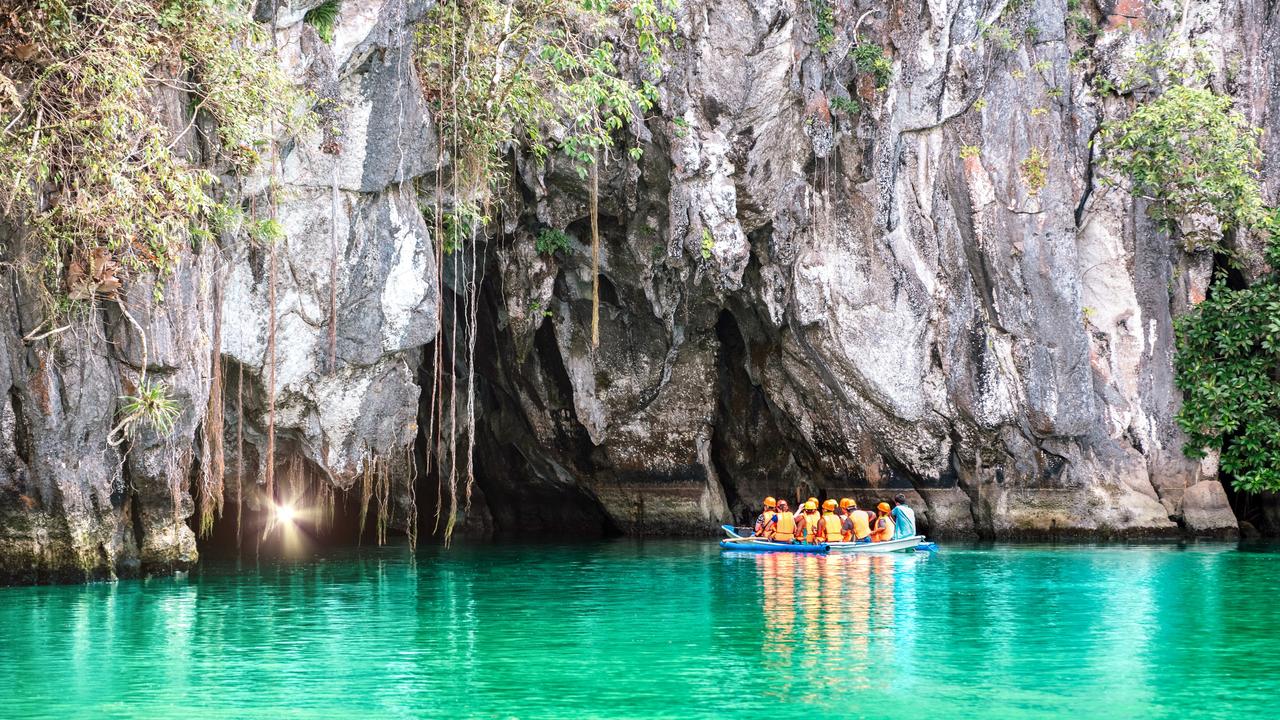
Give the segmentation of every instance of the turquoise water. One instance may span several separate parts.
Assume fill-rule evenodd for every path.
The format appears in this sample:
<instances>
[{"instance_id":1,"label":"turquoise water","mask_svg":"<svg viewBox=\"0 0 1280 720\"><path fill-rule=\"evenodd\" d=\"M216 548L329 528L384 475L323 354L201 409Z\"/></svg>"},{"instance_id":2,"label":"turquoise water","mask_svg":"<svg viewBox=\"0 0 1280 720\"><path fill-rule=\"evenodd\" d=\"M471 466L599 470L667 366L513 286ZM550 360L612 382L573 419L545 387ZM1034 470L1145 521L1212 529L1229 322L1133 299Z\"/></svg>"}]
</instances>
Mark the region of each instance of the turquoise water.
<instances>
[{"instance_id":1,"label":"turquoise water","mask_svg":"<svg viewBox=\"0 0 1280 720\"><path fill-rule=\"evenodd\" d=\"M75 586L0 589L0 718L196 717L201 718L481 717L560 718L758 717L763 714L817 711L830 718L948 718L974 713L983 718L1204 718L1275 717L1280 684L1280 553L1238 551L1234 545L1150 546L945 546L937 555L815 557L723 554L709 542L618 542L576 546L488 546L422 550L413 558L402 547L333 556L297 564L213 565L186 578Z\"/></svg>"}]
</instances>

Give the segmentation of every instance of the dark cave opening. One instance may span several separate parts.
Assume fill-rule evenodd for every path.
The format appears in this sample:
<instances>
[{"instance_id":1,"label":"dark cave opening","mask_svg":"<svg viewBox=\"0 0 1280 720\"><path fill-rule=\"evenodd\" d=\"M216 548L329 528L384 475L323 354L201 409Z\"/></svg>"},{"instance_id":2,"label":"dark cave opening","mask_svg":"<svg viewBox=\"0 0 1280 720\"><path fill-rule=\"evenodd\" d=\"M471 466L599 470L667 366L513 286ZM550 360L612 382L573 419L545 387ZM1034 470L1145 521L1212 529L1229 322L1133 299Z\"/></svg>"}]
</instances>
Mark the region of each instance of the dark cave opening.
<instances>
[{"instance_id":1,"label":"dark cave opening","mask_svg":"<svg viewBox=\"0 0 1280 720\"><path fill-rule=\"evenodd\" d=\"M497 261L492 257L478 289L474 361L475 397L475 444L472 452L475 486L471 507L455 532L463 536L611 537L621 534L592 493L577 481L593 471L592 443L573 410L573 388L550 321L544 320L536 330L528 357L520 358L510 327L502 322L504 301ZM429 454L427 440L419 433L415 453L418 469L416 487L423 542L428 541L432 528L425 520L435 515L437 498L448 495L442 488L438 459ZM455 368L449 347L466 339L465 323L458 326L455 339L452 325L444 324L436 342L444 343L439 378L447 385L456 378L460 403L466 391L467 354L460 345ZM423 389L418 418L419 428L432 428L431 387L435 380L435 345L427 345L418 380ZM539 441L520 398L534 401L551 419L552 436ZM466 304L456 293L446 292L442 300L442 317L450 317L455 306L460 309ZM602 274L602 302L610 290L616 303L616 291Z\"/></svg>"}]
</instances>

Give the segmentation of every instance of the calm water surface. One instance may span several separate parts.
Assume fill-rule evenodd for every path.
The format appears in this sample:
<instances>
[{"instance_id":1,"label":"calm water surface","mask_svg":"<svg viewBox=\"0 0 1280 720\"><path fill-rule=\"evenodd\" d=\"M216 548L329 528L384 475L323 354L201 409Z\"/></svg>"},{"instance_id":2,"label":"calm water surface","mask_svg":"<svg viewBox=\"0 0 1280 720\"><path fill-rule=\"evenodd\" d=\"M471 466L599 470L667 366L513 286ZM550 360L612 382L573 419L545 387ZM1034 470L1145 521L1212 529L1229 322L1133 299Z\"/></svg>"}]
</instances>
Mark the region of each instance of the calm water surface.
<instances>
[{"instance_id":1,"label":"calm water surface","mask_svg":"<svg viewBox=\"0 0 1280 720\"><path fill-rule=\"evenodd\" d=\"M403 547L330 556L298 564L213 565L187 578L79 586L0 589L0 718L192 717L197 718L470 717L712 717L745 718L817 710L827 717L905 718L1205 718L1276 717L1280 710L1280 559L1274 546L1241 552L1234 545L1148 546L945 546L939 554L868 557L722 554L711 542L620 542L573 546L495 546L424 549L412 558Z\"/></svg>"}]
</instances>

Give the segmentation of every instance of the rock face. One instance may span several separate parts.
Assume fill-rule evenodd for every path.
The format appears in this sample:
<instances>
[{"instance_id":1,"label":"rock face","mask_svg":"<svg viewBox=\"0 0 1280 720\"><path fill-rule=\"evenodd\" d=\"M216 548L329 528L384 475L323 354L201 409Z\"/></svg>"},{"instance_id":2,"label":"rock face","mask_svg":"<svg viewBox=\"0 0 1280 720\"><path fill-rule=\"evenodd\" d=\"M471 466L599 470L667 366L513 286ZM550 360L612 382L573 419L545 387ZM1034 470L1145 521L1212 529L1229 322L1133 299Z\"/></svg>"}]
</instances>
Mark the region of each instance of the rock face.
<instances>
[{"instance_id":1,"label":"rock face","mask_svg":"<svg viewBox=\"0 0 1280 720\"><path fill-rule=\"evenodd\" d=\"M1204 297L1213 261L1149 222L1142 201L1100 182L1095 137L1101 122L1125 115L1132 98L1097 89L1120 85L1154 41L1203 42L1214 89L1231 94L1254 125L1274 127L1280 106L1272 48L1280 26L1264 4L1191 2L1185 19L1151 3L1091 4L1070 11L1052 0L988 6L968 0L917 5L832 2L836 33L820 38L812 3L684 0L657 116L627 130L642 159L611 159L600 171L601 342L591 345L591 267L587 188L563 159L515 161L522 209L472 252L443 253L420 207L431 203L437 166L448 172L412 63L414 24L429 3L387 0L343 4L332 44L302 22L307 1L276 4L273 21L282 64L326 102L317 129L285 143L259 176L228 181L257 218L277 217L287 237L272 248L231 233L217 247L191 251L158 303L139 288L125 303L148 337L148 374L168 382L184 410L173 434L107 445L119 395L129 392L143 362L139 335L112 304L96 309L83 330L38 340L43 311L7 269L0 324L0 575L31 580L122 575L184 567L196 560L193 489L211 483L238 490L246 513L263 513L271 379L274 374L275 500L351 492L348 508L382 497L392 525L412 525L411 496L428 512L444 482L422 451L455 446L473 432L476 487L461 521L469 532L704 533L721 522L745 519L763 494L879 499L904 491L930 533L1006 536L1232 532L1236 524L1213 462L1183 457L1171 360L1173 318ZM206 424L214 354L221 360L224 478L210 478ZM477 389L473 420L427 429L428 406L446 407L473 376ZM857 63L853 45L882 47L894 70L885 88ZM569 233L569 250L539 255L532 238L547 226ZM1280 154L1274 132L1263 139L1271 164ZM474 328L474 363L467 365L467 327ZM272 22L272 3L262 2L258 19ZM475 279L476 303L463 291Z\"/></svg>"}]
</instances>

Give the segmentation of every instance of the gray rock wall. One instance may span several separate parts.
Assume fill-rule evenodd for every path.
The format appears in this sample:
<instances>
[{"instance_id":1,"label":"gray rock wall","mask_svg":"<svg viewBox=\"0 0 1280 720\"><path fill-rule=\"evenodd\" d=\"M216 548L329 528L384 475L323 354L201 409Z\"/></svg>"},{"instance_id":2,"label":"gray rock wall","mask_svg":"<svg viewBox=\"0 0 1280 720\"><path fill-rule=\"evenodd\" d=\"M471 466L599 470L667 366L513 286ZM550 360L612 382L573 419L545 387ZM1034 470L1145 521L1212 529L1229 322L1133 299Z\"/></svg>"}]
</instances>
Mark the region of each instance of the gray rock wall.
<instances>
[{"instance_id":1,"label":"gray rock wall","mask_svg":"<svg viewBox=\"0 0 1280 720\"><path fill-rule=\"evenodd\" d=\"M514 160L523 200L474 262L441 255L419 206L431 202L436 168L443 160L411 61L414 23L428 3L392 0L344 3L332 44L300 21L313 1L280 3L274 20L281 64L323 100L317 128L285 143L259 176L226 181L261 218L274 211L288 235L275 249L277 499L334 488L357 498L372 467L394 483L392 524L404 525L414 476L424 516L435 502L435 468L422 465L420 431L437 347L456 348L465 336L451 326L465 273L480 268L476 361L444 367L443 378L477 376L475 491L462 528L473 532L700 533L747 513L763 494L853 496L864 502L907 491L933 533L1003 535L1229 532L1236 526L1213 462L1183 458L1172 377L1172 319L1204 295L1213 259L1152 227L1141 201L1099 183L1095 133L1102 122L1126 114L1134 99L1094 91L1098 78L1121 81L1142 45L1161 39L1204 41L1214 82L1257 126L1273 127L1280 103L1274 47L1280 22L1264 2L1190 2L1189 12L1133 1L1081 5L1105 30L1094 38L1071 32L1061 2L833 3L838 29L829 52L820 52L811 2L684 0L658 114L627 132L645 151L638 163L617 152L601 170L601 345L590 346L591 277L586 188L566 162ZM136 381L141 357L137 334L109 302L58 337L24 342L44 317L7 267L0 342L0 575L30 579L101 577L184 567L196 560L192 490L205 466L201 441L215 341L223 363L226 487L242 483L249 513L261 512L267 419L269 250L236 234L188 253L158 304L141 280L127 303L148 333L149 374L170 384L184 409L174 433L114 449L105 442L121 395ZM848 54L855 42L880 44L893 64L893 79L881 90ZM541 227L566 228L574 242L567 254L538 255L532 240ZM1035 147L1047 161L1043 188L1033 188L1022 163ZM1011 50L991 39L990 25L1010 33ZM1280 157L1274 133L1266 134L1267 157ZM443 438L466 436L455 422Z\"/></svg>"}]
</instances>

